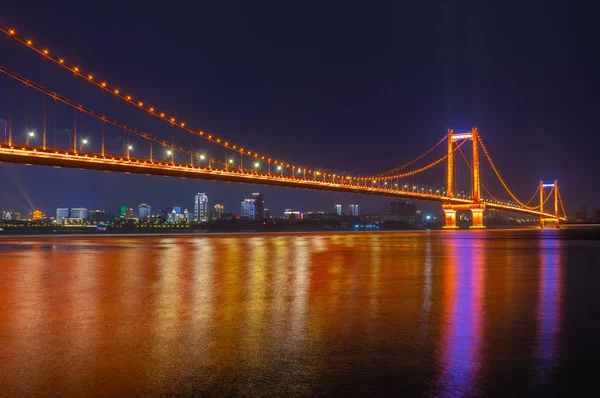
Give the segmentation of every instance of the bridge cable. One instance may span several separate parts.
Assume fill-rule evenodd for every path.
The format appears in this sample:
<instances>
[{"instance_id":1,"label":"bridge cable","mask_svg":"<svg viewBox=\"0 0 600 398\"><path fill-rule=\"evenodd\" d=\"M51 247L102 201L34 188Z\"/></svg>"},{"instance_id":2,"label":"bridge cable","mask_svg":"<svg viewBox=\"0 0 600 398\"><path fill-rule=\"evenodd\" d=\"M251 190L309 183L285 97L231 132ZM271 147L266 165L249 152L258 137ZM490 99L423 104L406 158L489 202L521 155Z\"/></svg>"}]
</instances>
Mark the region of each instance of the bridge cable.
<instances>
[{"instance_id":1,"label":"bridge cable","mask_svg":"<svg viewBox=\"0 0 600 398\"><path fill-rule=\"evenodd\" d=\"M496 198L488 189L485 184L482 183L481 186L492 199L497 202L502 202ZM472 166L471 166L462 149L459 149L460 154L461 154L463 159L469 168L469 169L472 173Z\"/></svg>"},{"instance_id":2,"label":"bridge cable","mask_svg":"<svg viewBox=\"0 0 600 398\"><path fill-rule=\"evenodd\" d=\"M374 176L364 177L366 178L373 177L373 178L377 177L384 176L387 174L391 174L401 170L415 163L423 158L435 149L442 143L447 139L448 135L446 133L437 143L422 154L416 158L407 163L388 171L373 175Z\"/></svg>"},{"instance_id":3,"label":"bridge cable","mask_svg":"<svg viewBox=\"0 0 600 398\"><path fill-rule=\"evenodd\" d=\"M510 190L500 175L487 150L480 136L478 136L478 140L483 150L485 155L493 170L499 180L504 188L509 194L518 204L527 209L533 210L539 207L532 207L525 204L518 199Z\"/></svg>"}]
</instances>

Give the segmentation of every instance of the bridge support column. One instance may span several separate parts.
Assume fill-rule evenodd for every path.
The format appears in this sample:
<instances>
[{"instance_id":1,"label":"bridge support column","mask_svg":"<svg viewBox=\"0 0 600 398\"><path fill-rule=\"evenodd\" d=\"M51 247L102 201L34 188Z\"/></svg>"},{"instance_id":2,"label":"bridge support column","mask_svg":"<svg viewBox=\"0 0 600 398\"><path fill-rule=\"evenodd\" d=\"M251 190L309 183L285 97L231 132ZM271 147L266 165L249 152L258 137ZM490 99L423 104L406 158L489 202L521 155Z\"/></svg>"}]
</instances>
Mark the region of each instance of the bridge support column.
<instances>
[{"instance_id":1,"label":"bridge support column","mask_svg":"<svg viewBox=\"0 0 600 398\"><path fill-rule=\"evenodd\" d=\"M472 224L469 229L484 229L486 228L483 222L483 216L484 208L482 207L480 208L471 208L472 218Z\"/></svg>"},{"instance_id":2,"label":"bridge support column","mask_svg":"<svg viewBox=\"0 0 600 398\"><path fill-rule=\"evenodd\" d=\"M445 216L445 224L442 229L458 229L458 227L456 224L456 210L454 210L450 208L445 208L445 206L444 205L443 209Z\"/></svg>"}]
</instances>

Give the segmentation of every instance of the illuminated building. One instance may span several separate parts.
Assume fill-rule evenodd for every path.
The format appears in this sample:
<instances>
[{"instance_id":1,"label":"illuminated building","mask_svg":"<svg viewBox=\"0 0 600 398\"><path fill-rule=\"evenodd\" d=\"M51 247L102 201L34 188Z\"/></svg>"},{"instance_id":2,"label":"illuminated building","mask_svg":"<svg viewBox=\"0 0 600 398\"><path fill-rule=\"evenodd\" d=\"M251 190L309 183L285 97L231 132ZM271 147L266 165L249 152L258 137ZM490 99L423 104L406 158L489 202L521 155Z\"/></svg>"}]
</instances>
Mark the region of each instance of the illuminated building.
<instances>
[{"instance_id":1,"label":"illuminated building","mask_svg":"<svg viewBox=\"0 0 600 398\"><path fill-rule=\"evenodd\" d=\"M120 217L126 217L127 211L127 206L121 206L120 209Z\"/></svg>"},{"instance_id":2,"label":"illuminated building","mask_svg":"<svg viewBox=\"0 0 600 398\"><path fill-rule=\"evenodd\" d=\"M140 204L138 208L138 215L141 220L146 220L151 214L151 208L149 205L145 204Z\"/></svg>"},{"instance_id":3,"label":"illuminated building","mask_svg":"<svg viewBox=\"0 0 600 398\"><path fill-rule=\"evenodd\" d=\"M269 219L271 217L270 213L270 209L269 208L265 208L264 211L264 217L265 219Z\"/></svg>"},{"instance_id":4,"label":"illuminated building","mask_svg":"<svg viewBox=\"0 0 600 398\"><path fill-rule=\"evenodd\" d=\"M84 208L71 208L70 211L70 218L88 219L88 209Z\"/></svg>"},{"instance_id":5,"label":"illuminated building","mask_svg":"<svg viewBox=\"0 0 600 398\"><path fill-rule=\"evenodd\" d=\"M194 207L194 217L196 221L204 222L208 221L209 212L208 207L208 196L204 193L199 193L195 196Z\"/></svg>"},{"instance_id":6,"label":"illuminated building","mask_svg":"<svg viewBox=\"0 0 600 398\"><path fill-rule=\"evenodd\" d=\"M194 214L187 211L189 210L185 209L184 210L183 215L183 219L187 222L192 222L194 218Z\"/></svg>"},{"instance_id":7,"label":"illuminated building","mask_svg":"<svg viewBox=\"0 0 600 398\"><path fill-rule=\"evenodd\" d=\"M254 199L245 199L245 200L241 202L241 215L240 213L241 218L254 220L256 215L255 214L255 206Z\"/></svg>"},{"instance_id":8,"label":"illuminated building","mask_svg":"<svg viewBox=\"0 0 600 398\"><path fill-rule=\"evenodd\" d=\"M255 218L253 219L260 220L265 219L264 214L264 206L263 195L259 193L253 193L252 195L254 200Z\"/></svg>"},{"instance_id":9,"label":"illuminated building","mask_svg":"<svg viewBox=\"0 0 600 398\"><path fill-rule=\"evenodd\" d=\"M93 210L89 211L89 217L91 222L96 224L105 221L105 211L103 210Z\"/></svg>"},{"instance_id":10,"label":"illuminated building","mask_svg":"<svg viewBox=\"0 0 600 398\"><path fill-rule=\"evenodd\" d=\"M43 219L41 218L45 218L45 214L38 210L34 210L32 214L32 220L37 221L39 221Z\"/></svg>"},{"instance_id":11,"label":"illuminated building","mask_svg":"<svg viewBox=\"0 0 600 398\"><path fill-rule=\"evenodd\" d=\"M354 216L358 216L359 214L358 205L356 204L350 204L351 215Z\"/></svg>"},{"instance_id":12,"label":"illuminated building","mask_svg":"<svg viewBox=\"0 0 600 398\"><path fill-rule=\"evenodd\" d=\"M223 216L224 210L224 206L220 204L216 204L214 207L215 211L215 219L221 219Z\"/></svg>"},{"instance_id":13,"label":"illuminated building","mask_svg":"<svg viewBox=\"0 0 600 398\"><path fill-rule=\"evenodd\" d=\"M125 218L130 219L131 219L135 218L134 213L134 212L133 208L127 208L126 211Z\"/></svg>"},{"instance_id":14,"label":"illuminated building","mask_svg":"<svg viewBox=\"0 0 600 398\"><path fill-rule=\"evenodd\" d=\"M301 212L295 209L285 209L284 213L284 217L291 220L297 220L301 219Z\"/></svg>"},{"instance_id":15,"label":"illuminated building","mask_svg":"<svg viewBox=\"0 0 600 398\"><path fill-rule=\"evenodd\" d=\"M56 222L60 224L64 223L64 219L69 217L70 216L70 212L68 208L57 208L56 211Z\"/></svg>"},{"instance_id":16,"label":"illuminated building","mask_svg":"<svg viewBox=\"0 0 600 398\"><path fill-rule=\"evenodd\" d=\"M336 214L341 216L342 214L342 205L340 204L336 204L335 207L335 212L338 213Z\"/></svg>"}]
</instances>

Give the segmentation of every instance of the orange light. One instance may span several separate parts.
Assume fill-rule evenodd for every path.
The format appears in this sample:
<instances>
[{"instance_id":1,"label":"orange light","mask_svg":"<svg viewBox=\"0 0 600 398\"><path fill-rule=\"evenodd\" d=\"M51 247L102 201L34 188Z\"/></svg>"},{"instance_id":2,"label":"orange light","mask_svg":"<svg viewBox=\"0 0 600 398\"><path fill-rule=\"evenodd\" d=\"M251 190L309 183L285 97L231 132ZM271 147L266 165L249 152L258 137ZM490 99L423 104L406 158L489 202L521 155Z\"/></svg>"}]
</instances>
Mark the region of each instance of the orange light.
<instances>
[{"instance_id":1,"label":"orange light","mask_svg":"<svg viewBox=\"0 0 600 398\"><path fill-rule=\"evenodd\" d=\"M152 113L154 110L154 108L151 107L150 110Z\"/></svg>"},{"instance_id":2,"label":"orange light","mask_svg":"<svg viewBox=\"0 0 600 398\"><path fill-rule=\"evenodd\" d=\"M131 96L127 96L127 100L131 100Z\"/></svg>"},{"instance_id":3,"label":"orange light","mask_svg":"<svg viewBox=\"0 0 600 398\"><path fill-rule=\"evenodd\" d=\"M185 123L182 122L181 125L183 128L185 125Z\"/></svg>"},{"instance_id":4,"label":"orange light","mask_svg":"<svg viewBox=\"0 0 600 398\"><path fill-rule=\"evenodd\" d=\"M27 43L28 45L32 45L32 41L30 40L28 40Z\"/></svg>"},{"instance_id":5,"label":"orange light","mask_svg":"<svg viewBox=\"0 0 600 398\"><path fill-rule=\"evenodd\" d=\"M78 67L74 67L74 69L77 73L79 70L79 68Z\"/></svg>"},{"instance_id":6,"label":"orange light","mask_svg":"<svg viewBox=\"0 0 600 398\"><path fill-rule=\"evenodd\" d=\"M48 50L46 49L43 50L44 54L48 54Z\"/></svg>"},{"instance_id":7,"label":"orange light","mask_svg":"<svg viewBox=\"0 0 600 398\"><path fill-rule=\"evenodd\" d=\"M15 32L15 31L11 29L10 31L9 29L9 32L12 36Z\"/></svg>"},{"instance_id":8,"label":"orange light","mask_svg":"<svg viewBox=\"0 0 600 398\"><path fill-rule=\"evenodd\" d=\"M64 60L63 59L59 59L60 64L61 63L64 63Z\"/></svg>"},{"instance_id":9,"label":"orange light","mask_svg":"<svg viewBox=\"0 0 600 398\"><path fill-rule=\"evenodd\" d=\"M171 121L174 122L175 120L175 118L171 118Z\"/></svg>"},{"instance_id":10,"label":"orange light","mask_svg":"<svg viewBox=\"0 0 600 398\"><path fill-rule=\"evenodd\" d=\"M211 139L212 137L212 135L209 135L208 138Z\"/></svg>"},{"instance_id":11,"label":"orange light","mask_svg":"<svg viewBox=\"0 0 600 398\"><path fill-rule=\"evenodd\" d=\"M143 106L143 102L139 102L138 104L139 106Z\"/></svg>"},{"instance_id":12,"label":"orange light","mask_svg":"<svg viewBox=\"0 0 600 398\"><path fill-rule=\"evenodd\" d=\"M161 113L160 116L163 117L166 115L163 113Z\"/></svg>"},{"instance_id":13,"label":"orange light","mask_svg":"<svg viewBox=\"0 0 600 398\"><path fill-rule=\"evenodd\" d=\"M89 75L88 78L91 80L93 80L93 75Z\"/></svg>"},{"instance_id":14,"label":"orange light","mask_svg":"<svg viewBox=\"0 0 600 398\"><path fill-rule=\"evenodd\" d=\"M103 87L106 87L106 83L104 81L102 84Z\"/></svg>"},{"instance_id":15,"label":"orange light","mask_svg":"<svg viewBox=\"0 0 600 398\"><path fill-rule=\"evenodd\" d=\"M115 91L116 94L119 94L119 90L117 88Z\"/></svg>"}]
</instances>

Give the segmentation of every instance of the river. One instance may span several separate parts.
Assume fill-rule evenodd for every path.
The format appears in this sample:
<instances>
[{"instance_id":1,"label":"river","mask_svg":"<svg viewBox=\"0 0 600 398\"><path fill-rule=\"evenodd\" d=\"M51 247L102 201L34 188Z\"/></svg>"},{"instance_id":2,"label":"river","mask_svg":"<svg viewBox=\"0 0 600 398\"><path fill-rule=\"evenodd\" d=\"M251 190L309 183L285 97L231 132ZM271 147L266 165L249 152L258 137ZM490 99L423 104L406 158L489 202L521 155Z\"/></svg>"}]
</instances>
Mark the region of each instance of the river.
<instances>
[{"instance_id":1,"label":"river","mask_svg":"<svg viewBox=\"0 0 600 398\"><path fill-rule=\"evenodd\" d=\"M159 396L238 395L244 396L379 395L470 396L479 395L562 395L599 384L592 368L600 355L599 332L600 241L558 230L500 231L267 234L187 236L0 237L0 396Z\"/></svg>"}]
</instances>

